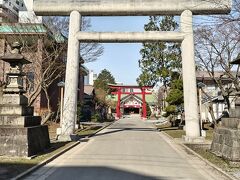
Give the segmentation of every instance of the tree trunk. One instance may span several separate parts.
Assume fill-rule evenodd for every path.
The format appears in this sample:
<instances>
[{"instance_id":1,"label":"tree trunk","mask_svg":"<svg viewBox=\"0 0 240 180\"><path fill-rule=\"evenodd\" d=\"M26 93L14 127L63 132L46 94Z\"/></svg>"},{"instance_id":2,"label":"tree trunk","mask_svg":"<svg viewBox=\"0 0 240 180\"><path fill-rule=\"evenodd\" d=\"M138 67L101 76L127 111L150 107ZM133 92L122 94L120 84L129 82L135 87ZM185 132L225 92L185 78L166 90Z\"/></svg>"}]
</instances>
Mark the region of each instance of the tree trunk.
<instances>
[{"instance_id":1,"label":"tree trunk","mask_svg":"<svg viewBox=\"0 0 240 180\"><path fill-rule=\"evenodd\" d=\"M42 124L44 124L51 119L51 118L53 114L52 109L51 111L50 99L49 95L47 91L47 87L44 87L43 90L45 94L47 100L47 104L48 112L47 116L44 116L46 117L42 120Z\"/></svg>"},{"instance_id":2,"label":"tree trunk","mask_svg":"<svg viewBox=\"0 0 240 180\"><path fill-rule=\"evenodd\" d=\"M47 123L51 118L53 114L53 112L48 112L47 116L42 120L41 124L43 125Z\"/></svg>"},{"instance_id":3,"label":"tree trunk","mask_svg":"<svg viewBox=\"0 0 240 180\"><path fill-rule=\"evenodd\" d=\"M212 123L211 123L214 128L217 124L216 118L215 118L213 110L213 103L212 102L208 103L211 105L208 106L208 110L210 114L212 119Z\"/></svg>"}]
</instances>

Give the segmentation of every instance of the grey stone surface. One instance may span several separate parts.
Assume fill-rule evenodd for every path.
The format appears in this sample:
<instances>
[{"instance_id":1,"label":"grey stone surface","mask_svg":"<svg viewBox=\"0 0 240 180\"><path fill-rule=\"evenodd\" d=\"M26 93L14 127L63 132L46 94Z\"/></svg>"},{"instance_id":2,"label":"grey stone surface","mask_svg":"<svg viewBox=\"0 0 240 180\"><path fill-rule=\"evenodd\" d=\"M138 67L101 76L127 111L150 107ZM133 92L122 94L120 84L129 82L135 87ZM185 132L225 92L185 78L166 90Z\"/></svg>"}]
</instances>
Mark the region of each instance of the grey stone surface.
<instances>
[{"instance_id":1,"label":"grey stone surface","mask_svg":"<svg viewBox=\"0 0 240 180\"><path fill-rule=\"evenodd\" d=\"M41 125L41 117L39 116L24 116L13 115L9 116L0 116L0 126L20 126L24 127L37 126Z\"/></svg>"},{"instance_id":2,"label":"grey stone surface","mask_svg":"<svg viewBox=\"0 0 240 180\"><path fill-rule=\"evenodd\" d=\"M63 114L61 122L61 129L62 127L61 134L63 136L69 136L68 140L69 138L70 140L70 136L74 133L76 120L77 116L76 117L77 111L77 103L78 91L79 69L79 50L80 44L78 40L77 40L75 36L78 31L80 31L82 17L79 12L75 11L73 11L70 16L69 25L68 47L67 58L66 72L65 79L65 87L67 87L64 91L64 101Z\"/></svg>"},{"instance_id":3,"label":"grey stone surface","mask_svg":"<svg viewBox=\"0 0 240 180\"><path fill-rule=\"evenodd\" d=\"M213 140L211 146L211 151L218 156L220 156L231 161L240 161L240 130L235 128L235 129L223 127L218 127L214 132L213 136Z\"/></svg>"},{"instance_id":4,"label":"grey stone surface","mask_svg":"<svg viewBox=\"0 0 240 180\"><path fill-rule=\"evenodd\" d=\"M240 119L238 118L222 118L222 126L228 128L236 129L240 129Z\"/></svg>"},{"instance_id":5,"label":"grey stone surface","mask_svg":"<svg viewBox=\"0 0 240 180\"><path fill-rule=\"evenodd\" d=\"M237 107L233 108L235 109L230 109L229 111L230 117L237 118L239 118L240 116L240 107L239 106Z\"/></svg>"},{"instance_id":6,"label":"grey stone surface","mask_svg":"<svg viewBox=\"0 0 240 180\"><path fill-rule=\"evenodd\" d=\"M2 101L0 101L0 104L4 104L6 105L10 104L17 105L28 105L28 100L26 96L15 94L5 94L3 95L2 96Z\"/></svg>"},{"instance_id":7,"label":"grey stone surface","mask_svg":"<svg viewBox=\"0 0 240 180\"><path fill-rule=\"evenodd\" d=\"M205 137L197 137L183 136L183 140L187 143L203 143L205 141Z\"/></svg>"},{"instance_id":8,"label":"grey stone surface","mask_svg":"<svg viewBox=\"0 0 240 180\"><path fill-rule=\"evenodd\" d=\"M25 128L23 127L4 127L0 126L0 155L7 156L14 156L27 157L32 156L40 152L45 150L49 147L50 143L48 133L48 127L46 126L38 126Z\"/></svg>"},{"instance_id":9,"label":"grey stone surface","mask_svg":"<svg viewBox=\"0 0 240 180\"><path fill-rule=\"evenodd\" d=\"M153 32L81 32L81 31L76 34L77 39L81 42L91 42L89 43L96 42L108 43L110 42L114 43L118 42L118 43L122 42L126 43L147 42L154 42L158 41L171 42L182 42L183 39L185 34L180 32Z\"/></svg>"},{"instance_id":10,"label":"grey stone surface","mask_svg":"<svg viewBox=\"0 0 240 180\"><path fill-rule=\"evenodd\" d=\"M211 1L199 0L143 0L87 0L34 0L34 5L33 10L39 15L69 15L71 11L79 11L82 15L93 16L100 16L105 15L109 16L134 15L143 15L147 16L152 15L179 15L185 10L191 10L195 14L199 15L210 14L219 14L229 13L231 8L232 2L231 0L214 0Z\"/></svg>"},{"instance_id":11,"label":"grey stone surface","mask_svg":"<svg viewBox=\"0 0 240 180\"><path fill-rule=\"evenodd\" d=\"M193 15L191 11L190 10L186 10L182 12L180 19L181 28L181 32L185 33L186 34L181 46L182 64L182 71L184 100L184 105L185 123L186 135L185 139L191 141L194 139L200 139L200 130L198 100L197 96L196 77L196 73L195 66L196 68L194 57L194 52L193 25L192 27L193 19Z\"/></svg>"},{"instance_id":12,"label":"grey stone surface","mask_svg":"<svg viewBox=\"0 0 240 180\"><path fill-rule=\"evenodd\" d=\"M7 77L9 81L7 85L3 88L3 94L1 94L0 109L0 155L7 156L16 156L25 157L32 156L44 150L49 147L50 143L48 131L48 126L41 126L41 117L37 117L33 116L33 107L28 107L28 99L22 93L26 91L23 88L23 81L22 77L25 75L22 70L23 64L29 63L20 52L21 46L17 41L12 44L13 49L10 54L7 54L0 58L10 64L10 69L7 73Z\"/></svg>"},{"instance_id":13,"label":"grey stone surface","mask_svg":"<svg viewBox=\"0 0 240 180\"><path fill-rule=\"evenodd\" d=\"M0 115L12 115L27 116L32 116L33 114L33 107L30 107L18 105L12 105L14 104L10 105L8 104L6 105L0 105Z\"/></svg>"}]
</instances>

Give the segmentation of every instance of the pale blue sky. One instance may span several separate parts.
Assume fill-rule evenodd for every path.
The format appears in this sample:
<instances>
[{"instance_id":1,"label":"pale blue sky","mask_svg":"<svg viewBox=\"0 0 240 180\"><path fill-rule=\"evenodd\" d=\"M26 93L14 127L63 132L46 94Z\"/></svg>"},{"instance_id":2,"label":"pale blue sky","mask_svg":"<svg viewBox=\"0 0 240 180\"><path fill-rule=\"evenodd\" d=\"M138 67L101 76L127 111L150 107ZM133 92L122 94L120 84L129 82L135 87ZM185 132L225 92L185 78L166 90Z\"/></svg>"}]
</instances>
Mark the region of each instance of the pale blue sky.
<instances>
[{"instance_id":1,"label":"pale blue sky","mask_svg":"<svg viewBox=\"0 0 240 180\"><path fill-rule=\"evenodd\" d=\"M142 44L130 43L126 44L126 43L107 43L103 44L104 48L104 53L97 61L90 63L85 64L87 68L95 71L93 72L99 73L102 69L106 68L112 73L115 78L116 82L122 82L125 84L136 84L136 79L140 73L140 70L138 66L138 61L140 58L139 50L141 49ZM91 23L92 27L91 30L99 32L104 31L143 31L144 24L148 22L148 17L91 17Z\"/></svg>"},{"instance_id":2,"label":"pale blue sky","mask_svg":"<svg viewBox=\"0 0 240 180\"><path fill-rule=\"evenodd\" d=\"M108 44L103 44L104 48L104 53L97 61L90 63L85 64L88 69L92 70L96 73L98 73L105 68L111 72L115 78L116 82L121 82L125 84L136 84L136 78L140 75L140 70L138 66L138 61L141 57L139 52L143 44L137 43L128 43L130 44L122 43L118 43L114 44L110 43ZM135 17L91 17L91 24L92 26L91 31L101 32L102 31L119 31L117 32L124 31L128 31L132 32L137 31L144 31L144 24L148 23L149 17L147 16L139 16ZM205 23L210 19L206 16L195 16L194 25L197 26L201 22L205 21Z\"/></svg>"}]
</instances>

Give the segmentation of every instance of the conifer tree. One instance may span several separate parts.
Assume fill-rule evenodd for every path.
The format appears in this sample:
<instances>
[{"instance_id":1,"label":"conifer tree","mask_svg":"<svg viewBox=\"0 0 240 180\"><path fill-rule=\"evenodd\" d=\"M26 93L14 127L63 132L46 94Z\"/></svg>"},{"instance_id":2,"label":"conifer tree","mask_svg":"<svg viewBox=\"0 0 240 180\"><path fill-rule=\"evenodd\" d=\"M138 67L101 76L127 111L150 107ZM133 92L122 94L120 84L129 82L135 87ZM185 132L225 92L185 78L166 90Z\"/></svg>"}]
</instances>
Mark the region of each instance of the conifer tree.
<instances>
[{"instance_id":1,"label":"conifer tree","mask_svg":"<svg viewBox=\"0 0 240 180\"><path fill-rule=\"evenodd\" d=\"M111 72L105 69L103 69L99 74L96 80L95 79L94 85L95 89L101 89L105 91L107 94L109 87L108 89L108 84L115 84L115 79L111 73Z\"/></svg>"},{"instance_id":2,"label":"conifer tree","mask_svg":"<svg viewBox=\"0 0 240 180\"><path fill-rule=\"evenodd\" d=\"M143 43L143 48L139 51L142 57L139 61L139 66L142 72L138 78L137 81L140 86L147 85L154 85L160 82L166 87L169 83L171 79L171 75L173 71L179 70L181 67L181 57L180 44L176 43L161 42L147 43ZM150 16L149 21L144 27L145 31L174 31L178 28L178 24L175 21L173 16Z\"/></svg>"}]
</instances>

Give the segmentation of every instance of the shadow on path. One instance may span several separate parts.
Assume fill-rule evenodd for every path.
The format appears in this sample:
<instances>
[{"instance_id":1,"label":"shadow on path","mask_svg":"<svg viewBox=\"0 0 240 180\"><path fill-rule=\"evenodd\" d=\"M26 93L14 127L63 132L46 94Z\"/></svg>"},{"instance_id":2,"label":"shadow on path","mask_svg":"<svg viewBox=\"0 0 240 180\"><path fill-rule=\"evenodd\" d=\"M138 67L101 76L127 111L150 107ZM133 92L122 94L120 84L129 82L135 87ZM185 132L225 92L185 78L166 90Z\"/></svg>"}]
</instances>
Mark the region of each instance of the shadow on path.
<instances>
[{"instance_id":1,"label":"shadow on path","mask_svg":"<svg viewBox=\"0 0 240 180\"><path fill-rule=\"evenodd\" d=\"M105 132L94 135L95 137L97 136L101 136L105 135L119 132L124 131L141 131L145 132L143 131L149 132L153 132L157 131L157 129L151 128L109 128L107 129L111 131L109 131Z\"/></svg>"},{"instance_id":2,"label":"shadow on path","mask_svg":"<svg viewBox=\"0 0 240 180\"><path fill-rule=\"evenodd\" d=\"M56 180L67 180L65 179L77 180L81 179L82 180L167 180L176 179L176 177L175 178L167 177L154 177L138 173L128 171L119 169L100 166L69 166L71 167L66 166L64 167L60 167L52 174L48 177L45 179ZM178 177L177 178L178 179L182 179L184 178ZM29 178L34 178L35 180L34 176Z\"/></svg>"}]
</instances>

